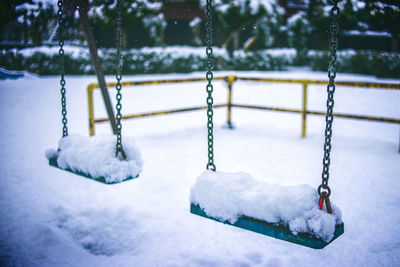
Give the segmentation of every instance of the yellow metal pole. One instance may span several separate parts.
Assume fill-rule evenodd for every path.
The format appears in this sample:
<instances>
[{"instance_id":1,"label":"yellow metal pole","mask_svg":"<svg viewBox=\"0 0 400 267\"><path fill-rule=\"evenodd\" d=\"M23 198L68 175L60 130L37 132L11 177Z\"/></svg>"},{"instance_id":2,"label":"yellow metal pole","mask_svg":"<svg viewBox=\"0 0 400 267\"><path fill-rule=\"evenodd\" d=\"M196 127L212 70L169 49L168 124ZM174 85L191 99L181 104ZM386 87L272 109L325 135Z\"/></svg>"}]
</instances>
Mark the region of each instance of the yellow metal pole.
<instances>
[{"instance_id":1,"label":"yellow metal pole","mask_svg":"<svg viewBox=\"0 0 400 267\"><path fill-rule=\"evenodd\" d=\"M306 137L306 125L307 107L307 88L308 84L307 83L303 83L302 103L302 124L301 137L304 138Z\"/></svg>"},{"instance_id":2,"label":"yellow metal pole","mask_svg":"<svg viewBox=\"0 0 400 267\"><path fill-rule=\"evenodd\" d=\"M317 80L295 79L268 78L243 77L236 77L236 80L251 81L260 82L293 83L304 83L318 85L327 85L328 83L327 81ZM337 84L335 85L354 87L361 87L379 89L389 89L400 90L400 84L388 83L379 83L357 82L341 82L339 81L334 83Z\"/></svg>"},{"instance_id":3,"label":"yellow metal pole","mask_svg":"<svg viewBox=\"0 0 400 267\"><path fill-rule=\"evenodd\" d=\"M179 109L167 110L162 111L146 112L148 113L131 114L122 116L122 120L130 119L146 117L153 116L164 115L176 113L193 111L198 110L204 110L208 108L207 106L200 106L196 107L191 107ZM108 122L108 118L101 118L93 120L96 123ZM228 105L226 104L216 104L218 105L213 105L213 109L218 108L226 107Z\"/></svg>"},{"instance_id":4,"label":"yellow metal pole","mask_svg":"<svg viewBox=\"0 0 400 267\"><path fill-rule=\"evenodd\" d=\"M236 78L235 76L231 75L230 75L226 77L226 81L228 85L228 94L227 113L227 128L232 129L234 128L231 120L232 102L232 90L233 84Z\"/></svg>"},{"instance_id":5,"label":"yellow metal pole","mask_svg":"<svg viewBox=\"0 0 400 267\"><path fill-rule=\"evenodd\" d=\"M88 107L89 125L89 134L90 136L94 136L95 134L95 126L94 115L93 96L93 91L96 85L94 84L90 84L87 88L88 103Z\"/></svg>"}]
</instances>

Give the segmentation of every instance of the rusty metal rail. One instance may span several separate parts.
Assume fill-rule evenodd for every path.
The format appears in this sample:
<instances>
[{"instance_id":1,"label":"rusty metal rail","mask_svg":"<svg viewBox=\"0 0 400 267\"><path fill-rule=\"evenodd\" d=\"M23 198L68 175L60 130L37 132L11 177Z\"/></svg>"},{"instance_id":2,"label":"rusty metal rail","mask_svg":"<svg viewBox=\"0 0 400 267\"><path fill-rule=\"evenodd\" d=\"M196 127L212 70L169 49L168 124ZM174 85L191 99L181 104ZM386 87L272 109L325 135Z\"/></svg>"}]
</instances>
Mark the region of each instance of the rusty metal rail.
<instances>
[{"instance_id":1,"label":"rusty metal rail","mask_svg":"<svg viewBox=\"0 0 400 267\"><path fill-rule=\"evenodd\" d=\"M308 85L327 85L328 81L301 79L287 79L265 78L243 77L231 75L223 77L215 77L214 80L221 81L225 81L227 85L228 91L227 103L215 105L212 107L217 108L227 107L227 126L233 129L231 108L241 108L273 111L297 113L302 114L301 133L301 137L306 137L306 127L307 115L317 115L326 116L325 112L307 110L307 99ZM246 81L272 83L283 83L298 84L302 85L302 109L297 109L262 106L242 104L237 104L232 102L233 84L237 81ZM100 88L98 84L92 83L87 87L88 101L89 125L89 133L92 137L95 133L95 124L109 121L109 118L99 118L95 119L94 115L93 92L95 89ZM336 86L352 87L373 89L390 90L400 90L400 84L390 83L347 82L335 82ZM130 82L122 82L122 86L126 87L140 85L144 85L167 84L206 81L206 78L190 78L188 79L149 80ZM197 106L195 107L189 107L178 109L166 110L127 115L123 115L122 119L129 119L169 114L207 109L207 106ZM335 117L391 123L400 124L400 119L394 118L381 117L362 115L339 113L333 113ZM116 83L108 83L106 87L114 87ZM400 142L399 144L399 154L400 152Z\"/></svg>"}]
</instances>

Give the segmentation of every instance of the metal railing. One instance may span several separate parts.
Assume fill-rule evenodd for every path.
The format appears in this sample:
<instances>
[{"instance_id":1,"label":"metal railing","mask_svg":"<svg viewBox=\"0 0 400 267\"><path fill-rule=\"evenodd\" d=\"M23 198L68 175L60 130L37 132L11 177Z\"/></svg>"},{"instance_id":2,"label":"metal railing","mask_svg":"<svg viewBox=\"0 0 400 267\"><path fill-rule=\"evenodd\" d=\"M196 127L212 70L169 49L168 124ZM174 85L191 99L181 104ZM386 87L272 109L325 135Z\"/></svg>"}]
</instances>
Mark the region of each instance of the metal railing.
<instances>
[{"instance_id":1,"label":"metal railing","mask_svg":"<svg viewBox=\"0 0 400 267\"><path fill-rule=\"evenodd\" d=\"M306 137L306 129L307 115L318 115L325 116L326 112L307 110L307 99L308 85L327 85L328 81L301 79L286 79L264 78L242 77L230 75L223 77L215 77L214 80L219 81L225 81L227 85L228 91L227 104L222 104L214 105L213 108L218 108L227 107L227 127L233 128L231 112L233 108L241 108L276 111L285 112L298 113L302 114L301 133L301 137ZM298 109L275 107L232 103L233 84L237 81L247 81L273 83L293 83L302 85L302 108ZM109 121L109 118L94 118L93 90L100 88L98 84L93 83L88 85L87 89L88 99L89 129L90 136L95 135L95 124ZM335 82L336 86L340 86L364 88L370 88L386 90L400 90L400 84L388 83L345 82ZM173 109L150 112L125 115L121 119L129 119L177 113L190 111L207 109L207 106L196 106L177 109ZM180 79L154 80L130 82L121 82L123 87L139 85L144 85L167 84L206 81L206 78L191 78L189 79ZM400 124L400 119L383 117L372 116L341 113L333 113L335 117L372 121ZM116 83L107 83L107 87L115 87ZM400 142L399 144L399 154L400 152Z\"/></svg>"}]
</instances>

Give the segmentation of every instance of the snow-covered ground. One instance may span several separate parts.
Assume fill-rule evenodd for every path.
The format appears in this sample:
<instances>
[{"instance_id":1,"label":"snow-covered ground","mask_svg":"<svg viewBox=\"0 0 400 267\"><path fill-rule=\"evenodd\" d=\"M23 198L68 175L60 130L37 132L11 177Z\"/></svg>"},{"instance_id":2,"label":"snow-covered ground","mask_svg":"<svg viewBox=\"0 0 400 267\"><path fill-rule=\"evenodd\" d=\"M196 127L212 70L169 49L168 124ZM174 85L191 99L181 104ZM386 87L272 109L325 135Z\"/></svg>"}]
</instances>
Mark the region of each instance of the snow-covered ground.
<instances>
[{"instance_id":1,"label":"snow-covered ground","mask_svg":"<svg viewBox=\"0 0 400 267\"><path fill-rule=\"evenodd\" d=\"M189 212L189 198L190 190L196 179L204 170L207 162L206 113L202 111L124 121L123 136L133 137L142 154L143 170L139 178L115 185L104 185L49 166L44 154L48 148L55 148L62 133L58 77L27 77L23 79L0 81L1 132L0 169L0 266L7 266L400 266L400 207L400 155L397 151L399 139L399 125L335 118L330 181L332 200L342 211L345 233L323 250L314 250L229 226L194 215ZM215 112L215 162L218 170L231 172L244 171L259 180L286 186L304 184L317 188L321 178L324 118L320 116L308 116L307 139L300 139L300 115L294 114L238 109L233 110L233 119L236 129L230 130L222 127L226 119L226 110L220 109ZM155 85L123 89L123 114L205 104L205 83ZM338 87L335 96L335 111L400 118L400 91L369 90ZM236 82L234 90L233 102L299 108L301 103L301 85L265 84L250 82ZM70 133L88 135L86 86L95 80L94 76L67 78L67 104ZM306 71L243 73L250 76L326 79L326 74ZM324 87L312 86L309 91L309 109L324 111L326 102L326 91ZM204 77L203 72L186 75L160 75L133 77L124 77L123 81L155 78ZM215 82L215 103L226 102L226 90L223 82ZM338 80L381 81L372 77L338 74ZM95 93L95 116L100 117L106 116L99 92ZM96 125L96 133L110 133L109 124Z\"/></svg>"}]
</instances>

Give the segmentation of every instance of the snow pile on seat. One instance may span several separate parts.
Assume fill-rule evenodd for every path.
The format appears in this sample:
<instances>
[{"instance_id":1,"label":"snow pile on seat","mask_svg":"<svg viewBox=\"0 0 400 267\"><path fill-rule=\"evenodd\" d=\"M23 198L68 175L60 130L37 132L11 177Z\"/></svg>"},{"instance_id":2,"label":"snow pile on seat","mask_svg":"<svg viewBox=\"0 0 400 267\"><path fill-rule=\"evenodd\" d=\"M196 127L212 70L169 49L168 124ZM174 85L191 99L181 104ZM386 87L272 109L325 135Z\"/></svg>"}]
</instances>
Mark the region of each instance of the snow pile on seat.
<instances>
[{"instance_id":1,"label":"snow pile on seat","mask_svg":"<svg viewBox=\"0 0 400 267\"><path fill-rule=\"evenodd\" d=\"M192 204L199 205L208 216L213 217L221 221L228 221L232 223L236 222L242 215L272 223L282 224L289 227L293 234L304 233L309 233L327 242L333 238L336 225L342 223L341 214L341 210L332 204L333 214L329 214L325 211L319 209L317 204L319 199L318 195L315 189L307 185L289 186L281 186L257 181L248 174L244 173L232 173L205 171L198 178L191 190L190 200Z\"/></svg>"},{"instance_id":2,"label":"snow pile on seat","mask_svg":"<svg viewBox=\"0 0 400 267\"><path fill-rule=\"evenodd\" d=\"M106 183L110 183L121 182L131 177L136 177L142 170L142 162L140 154L138 150L135 146L133 140L124 139L123 148L127 157L126 161L115 157L116 136L110 136L102 135L90 137L75 135L70 135L60 139L58 150L51 149L47 150L45 154L48 159L56 157L58 166L63 169L70 169L75 172L82 172L96 179L104 177Z\"/></svg>"}]
</instances>

